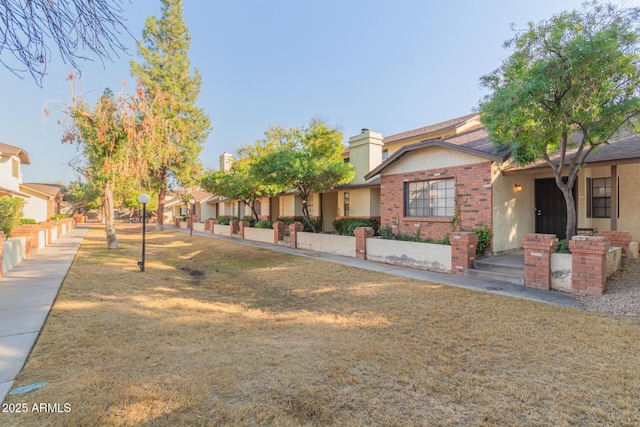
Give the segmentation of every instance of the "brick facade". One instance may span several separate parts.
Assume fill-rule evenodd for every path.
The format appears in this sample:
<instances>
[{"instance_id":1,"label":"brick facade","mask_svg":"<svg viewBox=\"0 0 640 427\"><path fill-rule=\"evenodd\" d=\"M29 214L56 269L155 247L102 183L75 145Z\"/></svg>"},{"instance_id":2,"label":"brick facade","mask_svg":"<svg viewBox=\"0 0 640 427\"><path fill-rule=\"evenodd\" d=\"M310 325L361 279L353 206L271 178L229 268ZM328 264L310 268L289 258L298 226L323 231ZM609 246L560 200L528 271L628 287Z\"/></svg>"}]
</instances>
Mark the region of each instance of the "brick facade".
<instances>
[{"instance_id":1,"label":"brick facade","mask_svg":"<svg viewBox=\"0 0 640 427\"><path fill-rule=\"evenodd\" d=\"M422 238L439 239L452 232L451 222L452 218L420 217L405 217L404 194L404 188L405 182L455 178L455 194L460 210L461 227L464 229L475 228L481 223L491 228L492 222L491 161L479 163L398 174L381 175L381 227L392 227L393 232L412 235L416 235L418 228ZM487 248L488 252L493 249Z\"/></svg>"},{"instance_id":2,"label":"brick facade","mask_svg":"<svg viewBox=\"0 0 640 427\"><path fill-rule=\"evenodd\" d=\"M578 295L599 296L604 294L606 282L606 255L610 247L610 242L605 237L599 236L574 236L569 243L569 245L572 255L572 289L573 293Z\"/></svg>"},{"instance_id":3,"label":"brick facade","mask_svg":"<svg viewBox=\"0 0 640 427\"><path fill-rule=\"evenodd\" d=\"M465 270L472 268L475 261L478 238L477 234L473 232L453 232L450 237L452 258L451 273L454 274L465 274Z\"/></svg>"}]
</instances>

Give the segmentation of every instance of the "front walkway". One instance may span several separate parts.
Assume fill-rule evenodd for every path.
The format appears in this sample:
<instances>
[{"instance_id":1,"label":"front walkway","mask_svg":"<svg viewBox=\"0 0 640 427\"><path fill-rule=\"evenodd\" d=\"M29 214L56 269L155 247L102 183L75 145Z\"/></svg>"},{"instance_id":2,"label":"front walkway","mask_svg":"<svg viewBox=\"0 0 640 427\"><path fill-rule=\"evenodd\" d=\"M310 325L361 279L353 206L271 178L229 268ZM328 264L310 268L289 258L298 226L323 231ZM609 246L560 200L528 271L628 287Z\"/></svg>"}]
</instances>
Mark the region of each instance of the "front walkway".
<instances>
[{"instance_id":1,"label":"front walkway","mask_svg":"<svg viewBox=\"0 0 640 427\"><path fill-rule=\"evenodd\" d=\"M285 246L264 243L194 231L193 234L200 236L220 239L275 251L354 267L374 271L441 284L525 299L567 307L581 308L575 296L555 291L549 291L509 284L497 281L481 280L463 276L434 272L407 267L380 263L371 261L302 249L296 249ZM178 230L189 234L190 230L179 229ZM165 227L174 227L165 225Z\"/></svg>"}]
</instances>

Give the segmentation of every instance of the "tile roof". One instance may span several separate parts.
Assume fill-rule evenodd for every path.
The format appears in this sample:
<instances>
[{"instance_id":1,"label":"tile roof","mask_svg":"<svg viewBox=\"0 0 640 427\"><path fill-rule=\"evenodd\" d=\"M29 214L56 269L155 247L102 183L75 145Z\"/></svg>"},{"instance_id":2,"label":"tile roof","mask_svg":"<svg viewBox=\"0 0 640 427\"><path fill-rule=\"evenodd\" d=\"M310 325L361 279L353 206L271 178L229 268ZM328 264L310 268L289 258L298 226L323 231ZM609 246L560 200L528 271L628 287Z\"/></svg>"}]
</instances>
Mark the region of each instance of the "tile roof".
<instances>
[{"instance_id":1,"label":"tile roof","mask_svg":"<svg viewBox=\"0 0 640 427\"><path fill-rule=\"evenodd\" d=\"M30 160L27 152L23 149L19 147L7 144L0 142L0 155L15 155L19 156L22 164L30 164Z\"/></svg>"},{"instance_id":2,"label":"tile roof","mask_svg":"<svg viewBox=\"0 0 640 427\"><path fill-rule=\"evenodd\" d=\"M470 119L477 117L477 114L471 114L452 119L423 127L389 136L383 138L383 144L387 144L398 141L421 136L451 128L452 129L457 127L465 123Z\"/></svg>"}]
</instances>

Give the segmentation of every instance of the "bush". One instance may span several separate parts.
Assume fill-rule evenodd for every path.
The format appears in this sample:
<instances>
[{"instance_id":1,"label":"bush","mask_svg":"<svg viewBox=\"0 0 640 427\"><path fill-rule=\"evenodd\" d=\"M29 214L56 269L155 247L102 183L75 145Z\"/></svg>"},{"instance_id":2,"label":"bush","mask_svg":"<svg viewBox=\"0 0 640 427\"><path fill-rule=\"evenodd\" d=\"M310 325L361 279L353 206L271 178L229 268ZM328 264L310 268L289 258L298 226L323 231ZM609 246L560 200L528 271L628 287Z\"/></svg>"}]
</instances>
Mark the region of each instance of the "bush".
<instances>
[{"instance_id":1,"label":"bush","mask_svg":"<svg viewBox=\"0 0 640 427\"><path fill-rule=\"evenodd\" d=\"M217 219L220 225L229 225L230 221L236 221L240 220L236 217L228 216L219 216Z\"/></svg>"},{"instance_id":2,"label":"bush","mask_svg":"<svg viewBox=\"0 0 640 427\"><path fill-rule=\"evenodd\" d=\"M563 240L559 240L556 249L556 253L570 253L569 246L569 241L566 239L561 239Z\"/></svg>"},{"instance_id":3,"label":"bush","mask_svg":"<svg viewBox=\"0 0 640 427\"><path fill-rule=\"evenodd\" d=\"M476 256L482 256L487 248L491 245L492 234L491 229L487 226L483 224L479 224L479 227L474 229L470 230L476 233L478 237L478 241L476 251Z\"/></svg>"},{"instance_id":4,"label":"bush","mask_svg":"<svg viewBox=\"0 0 640 427\"><path fill-rule=\"evenodd\" d=\"M265 220L261 220L255 223L254 228L272 229L272 225L271 221Z\"/></svg>"},{"instance_id":5,"label":"bush","mask_svg":"<svg viewBox=\"0 0 640 427\"><path fill-rule=\"evenodd\" d=\"M303 224L305 232L312 232L312 230L307 223L303 216L297 216L295 217L278 217L278 221L282 221L288 226L297 222ZM322 218L311 218L311 221L314 225L319 232L322 227Z\"/></svg>"},{"instance_id":6,"label":"bush","mask_svg":"<svg viewBox=\"0 0 640 427\"><path fill-rule=\"evenodd\" d=\"M441 239L436 240L429 238L424 239L419 236L419 231L415 235L401 234L403 233L394 234L390 226L385 227L381 227L377 233L380 238L390 240L394 240L411 242L428 243L435 244L450 245L449 236L448 234Z\"/></svg>"},{"instance_id":7,"label":"bush","mask_svg":"<svg viewBox=\"0 0 640 427\"><path fill-rule=\"evenodd\" d=\"M253 228L256 222L256 221L254 216L245 216L241 218L240 217L239 221L246 221L250 223L249 226Z\"/></svg>"},{"instance_id":8,"label":"bush","mask_svg":"<svg viewBox=\"0 0 640 427\"><path fill-rule=\"evenodd\" d=\"M52 216L51 215L50 220L56 220L63 219L67 218L67 215L63 214L56 214Z\"/></svg>"},{"instance_id":9,"label":"bush","mask_svg":"<svg viewBox=\"0 0 640 427\"><path fill-rule=\"evenodd\" d=\"M377 221L367 218L344 218L333 221L333 225L337 233L341 235L353 236L355 228L360 227L372 227L376 233L380 227Z\"/></svg>"},{"instance_id":10,"label":"bush","mask_svg":"<svg viewBox=\"0 0 640 427\"><path fill-rule=\"evenodd\" d=\"M11 230L14 226L18 225L23 214L23 208L25 203L24 199L17 197L9 197L5 196L0 198L0 231L3 231L7 237L10 237Z\"/></svg>"},{"instance_id":11,"label":"bush","mask_svg":"<svg viewBox=\"0 0 640 427\"><path fill-rule=\"evenodd\" d=\"M20 225L31 224L37 224L36 220L31 218L22 218L20 221Z\"/></svg>"}]
</instances>

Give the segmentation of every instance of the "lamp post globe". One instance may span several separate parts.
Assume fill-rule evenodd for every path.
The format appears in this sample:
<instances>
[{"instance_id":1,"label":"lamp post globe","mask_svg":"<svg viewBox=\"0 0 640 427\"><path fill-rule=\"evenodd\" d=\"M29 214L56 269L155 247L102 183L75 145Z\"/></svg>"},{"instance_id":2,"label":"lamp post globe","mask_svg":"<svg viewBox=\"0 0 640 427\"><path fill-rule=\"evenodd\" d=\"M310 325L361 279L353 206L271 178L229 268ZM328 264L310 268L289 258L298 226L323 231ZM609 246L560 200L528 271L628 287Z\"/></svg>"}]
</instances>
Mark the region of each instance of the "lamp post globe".
<instances>
[{"instance_id":1,"label":"lamp post globe","mask_svg":"<svg viewBox=\"0 0 640 427\"><path fill-rule=\"evenodd\" d=\"M150 197L147 193L143 193L138 196L138 203L142 203L143 207L142 224L142 260L138 263L141 272L145 272L145 254L146 232L146 204L150 201Z\"/></svg>"}]
</instances>

